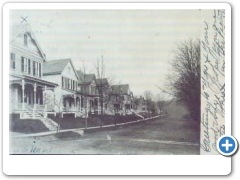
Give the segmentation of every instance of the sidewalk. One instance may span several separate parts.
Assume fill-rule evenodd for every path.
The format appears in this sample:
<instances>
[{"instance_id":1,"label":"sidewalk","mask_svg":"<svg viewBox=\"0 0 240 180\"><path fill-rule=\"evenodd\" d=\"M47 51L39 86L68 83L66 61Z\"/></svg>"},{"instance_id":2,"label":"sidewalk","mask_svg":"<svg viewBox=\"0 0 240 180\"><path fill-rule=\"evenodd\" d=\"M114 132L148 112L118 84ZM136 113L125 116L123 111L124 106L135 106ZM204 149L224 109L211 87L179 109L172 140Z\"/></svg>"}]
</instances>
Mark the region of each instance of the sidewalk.
<instances>
[{"instance_id":1,"label":"sidewalk","mask_svg":"<svg viewBox=\"0 0 240 180\"><path fill-rule=\"evenodd\" d=\"M56 129L55 131L50 131L38 133L30 134L17 133L17 136L14 132L15 135L11 136L10 134L10 137L15 138L30 137L34 137L45 136L50 135L57 134L57 133ZM68 129L60 130L59 134L60 133L65 132L69 132L73 131L74 132L78 131L82 131L85 129L83 128L79 128L77 129Z\"/></svg>"},{"instance_id":2,"label":"sidewalk","mask_svg":"<svg viewBox=\"0 0 240 180\"><path fill-rule=\"evenodd\" d=\"M95 127L88 127L87 129L83 128L72 129L68 129L60 130L59 134L60 133L65 132L75 132L79 131L84 134L84 130L98 129L102 129L110 127L121 126L127 125L129 124L133 124L154 119L158 118L159 117L165 116L167 114L162 114L164 115L159 115L154 117L143 119L142 119L135 121L124 123L116 124L115 126L115 124L103 126L100 128L99 126ZM57 134L57 133L56 129L55 131L50 131L38 133L30 134L16 133L12 132L13 136L10 133L10 137L15 138L33 137L35 137L51 135Z\"/></svg>"}]
</instances>

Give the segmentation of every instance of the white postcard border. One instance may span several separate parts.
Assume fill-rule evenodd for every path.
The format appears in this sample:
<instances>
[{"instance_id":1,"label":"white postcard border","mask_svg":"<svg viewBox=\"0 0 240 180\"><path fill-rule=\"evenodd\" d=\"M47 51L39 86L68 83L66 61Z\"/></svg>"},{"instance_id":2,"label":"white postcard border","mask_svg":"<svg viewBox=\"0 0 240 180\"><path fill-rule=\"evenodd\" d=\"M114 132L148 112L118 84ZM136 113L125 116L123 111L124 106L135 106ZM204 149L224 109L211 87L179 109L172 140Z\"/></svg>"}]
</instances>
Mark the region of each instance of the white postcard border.
<instances>
[{"instance_id":1,"label":"white postcard border","mask_svg":"<svg viewBox=\"0 0 240 180\"><path fill-rule=\"evenodd\" d=\"M226 35L226 54L225 58L230 61L226 61L226 75L225 79L226 83L226 114L225 118L226 134L231 135L231 47L231 8L229 4L225 3L196 3L192 4L186 3L169 4L149 3L90 3L76 4L72 3L66 4L44 4L34 3L30 4L20 3L10 3L4 5L3 10L3 101L5 105L3 107L3 172L8 175L228 175L231 171L231 159L220 155L214 155L202 156L198 155L190 156L186 155L182 156L148 155L66 155L9 155L9 125L8 121L9 117L9 111L8 107L9 99L9 70L8 66L9 52L9 9L84 9L226 9L226 27L225 31Z\"/></svg>"}]
</instances>

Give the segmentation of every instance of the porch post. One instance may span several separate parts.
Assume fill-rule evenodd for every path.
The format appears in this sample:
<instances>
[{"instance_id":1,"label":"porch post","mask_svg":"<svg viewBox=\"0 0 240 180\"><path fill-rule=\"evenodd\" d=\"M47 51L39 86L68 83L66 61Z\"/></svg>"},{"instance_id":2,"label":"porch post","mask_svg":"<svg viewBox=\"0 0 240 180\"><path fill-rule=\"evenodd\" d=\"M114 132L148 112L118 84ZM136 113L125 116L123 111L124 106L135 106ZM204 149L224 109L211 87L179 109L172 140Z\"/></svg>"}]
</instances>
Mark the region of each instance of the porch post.
<instances>
[{"instance_id":1,"label":"porch post","mask_svg":"<svg viewBox=\"0 0 240 180\"><path fill-rule=\"evenodd\" d=\"M56 101L55 88L56 88L55 86L53 90L54 97L53 97L54 99L53 104L54 102L54 107L55 117L56 115L56 110L57 112L56 107Z\"/></svg>"},{"instance_id":2,"label":"porch post","mask_svg":"<svg viewBox=\"0 0 240 180\"><path fill-rule=\"evenodd\" d=\"M55 90L54 93L54 111L56 111L56 99Z\"/></svg>"},{"instance_id":3,"label":"porch post","mask_svg":"<svg viewBox=\"0 0 240 180\"><path fill-rule=\"evenodd\" d=\"M74 112L75 110L74 115L76 119L76 115L77 110L76 106L77 108L76 103L76 94L74 94Z\"/></svg>"},{"instance_id":4,"label":"porch post","mask_svg":"<svg viewBox=\"0 0 240 180\"><path fill-rule=\"evenodd\" d=\"M99 97L97 97L97 113L99 116L99 108L100 102L99 104L100 100L99 102Z\"/></svg>"},{"instance_id":5,"label":"porch post","mask_svg":"<svg viewBox=\"0 0 240 180\"><path fill-rule=\"evenodd\" d=\"M61 117L63 117L64 105L64 95L61 95L62 102L61 105L62 103L61 113ZM60 105L60 104L59 103L59 105Z\"/></svg>"},{"instance_id":6,"label":"porch post","mask_svg":"<svg viewBox=\"0 0 240 180\"><path fill-rule=\"evenodd\" d=\"M33 119L35 119L35 115L36 103L36 92L37 86L35 81L34 86L34 100L33 113Z\"/></svg>"},{"instance_id":7,"label":"porch post","mask_svg":"<svg viewBox=\"0 0 240 180\"><path fill-rule=\"evenodd\" d=\"M74 106L75 110L77 106L76 103L76 95L74 93Z\"/></svg>"},{"instance_id":8,"label":"porch post","mask_svg":"<svg viewBox=\"0 0 240 180\"><path fill-rule=\"evenodd\" d=\"M34 86L34 109L36 106L37 100L36 93L37 86L35 81Z\"/></svg>"},{"instance_id":9,"label":"porch post","mask_svg":"<svg viewBox=\"0 0 240 180\"><path fill-rule=\"evenodd\" d=\"M18 98L18 85L17 88L15 90L15 100L17 101L15 101L17 104L17 108L19 103Z\"/></svg>"},{"instance_id":10,"label":"porch post","mask_svg":"<svg viewBox=\"0 0 240 180\"><path fill-rule=\"evenodd\" d=\"M47 87L46 84L44 88L43 101L45 105L44 108L44 116L46 119L47 115L47 108L46 95Z\"/></svg>"},{"instance_id":11,"label":"porch post","mask_svg":"<svg viewBox=\"0 0 240 180\"><path fill-rule=\"evenodd\" d=\"M24 101L24 96L25 86L25 82L23 78L22 81L22 110L26 109L25 108Z\"/></svg>"},{"instance_id":12,"label":"porch post","mask_svg":"<svg viewBox=\"0 0 240 180\"><path fill-rule=\"evenodd\" d=\"M90 99L86 98L86 117L88 117L88 106L89 100Z\"/></svg>"},{"instance_id":13,"label":"porch post","mask_svg":"<svg viewBox=\"0 0 240 180\"><path fill-rule=\"evenodd\" d=\"M81 107L82 102L81 104L82 98L81 94L79 97L79 103L80 111L82 111L82 105Z\"/></svg>"}]
</instances>

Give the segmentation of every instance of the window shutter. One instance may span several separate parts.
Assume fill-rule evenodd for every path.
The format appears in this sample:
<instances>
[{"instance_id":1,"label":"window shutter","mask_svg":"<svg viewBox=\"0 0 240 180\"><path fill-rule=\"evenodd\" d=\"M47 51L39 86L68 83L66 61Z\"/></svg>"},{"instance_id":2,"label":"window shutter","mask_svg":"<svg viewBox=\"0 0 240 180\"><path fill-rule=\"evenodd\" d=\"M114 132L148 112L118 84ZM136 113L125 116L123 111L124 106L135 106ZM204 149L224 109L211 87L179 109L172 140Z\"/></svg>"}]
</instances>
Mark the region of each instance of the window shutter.
<instances>
[{"instance_id":1,"label":"window shutter","mask_svg":"<svg viewBox=\"0 0 240 180\"><path fill-rule=\"evenodd\" d=\"M31 74L31 61L32 60L28 59L28 74Z\"/></svg>"},{"instance_id":2,"label":"window shutter","mask_svg":"<svg viewBox=\"0 0 240 180\"><path fill-rule=\"evenodd\" d=\"M23 73L24 71L24 57L21 57L21 67Z\"/></svg>"},{"instance_id":3,"label":"window shutter","mask_svg":"<svg viewBox=\"0 0 240 180\"><path fill-rule=\"evenodd\" d=\"M41 77L41 63L39 63L39 77Z\"/></svg>"},{"instance_id":4,"label":"window shutter","mask_svg":"<svg viewBox=\"0 0 240 180\"><path fill-rule=\"evenodd\" d=\"M11 68L15 69L15 55L16 54L12 53L10 55L11 60L10 63Z\"/></svg>"},{"instance_id":5,"label":"window shutter","mask_svg":"<svg viewBox=\"0 0 240 180\"><path fill-rule=\"evenodd\" d=\"M36 72L35 74L35 61L33 61L33 67L32 65L33 69L33 74L35 77Z\"/></svg>"},{"instance_id":6,"label":"window shutter","mask_svg":"<svg viewBox=\"0 0 240 180\"><path fill-rule=\"evenodd\" d=\"M35 69L35 73L38 77L39 74L37 73L39 73L38 62L35 62L36 69L35 67L36 71Z\"/></svg>"}]
</instances>

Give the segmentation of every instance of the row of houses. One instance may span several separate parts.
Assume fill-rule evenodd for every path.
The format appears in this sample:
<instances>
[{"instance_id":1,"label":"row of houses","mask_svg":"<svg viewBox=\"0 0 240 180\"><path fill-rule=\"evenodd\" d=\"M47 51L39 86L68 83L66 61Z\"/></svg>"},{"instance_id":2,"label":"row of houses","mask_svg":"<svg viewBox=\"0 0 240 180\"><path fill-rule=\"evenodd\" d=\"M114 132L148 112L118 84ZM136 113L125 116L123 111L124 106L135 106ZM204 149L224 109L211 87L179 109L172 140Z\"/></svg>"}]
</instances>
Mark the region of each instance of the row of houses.
<instances>
[{"instance_id":1,"label":"row of houses","mask_svg":"<svg viewBox=\"0 0 240 180\"><path fill-rule=\"evenodd\" d=\"M49 114L54 114L58 113L62 115L67 114L74 114L75 117L87 117L92 114L126 114L131 113L134 111L145 111L145 106L144 99L141 100L139 105L134 103L133 93L131 92L129 84L110 85L107 78L98 79L94 74L86 74L80 70L76 70L70 58L54 60L48 61L28 23L17 25L10 29L10 75L9 79L10 105L10 113L19 114L21 118L30 118L43 117Z\"/></svg>"}]
</instances>

